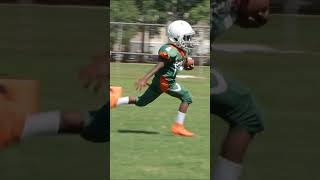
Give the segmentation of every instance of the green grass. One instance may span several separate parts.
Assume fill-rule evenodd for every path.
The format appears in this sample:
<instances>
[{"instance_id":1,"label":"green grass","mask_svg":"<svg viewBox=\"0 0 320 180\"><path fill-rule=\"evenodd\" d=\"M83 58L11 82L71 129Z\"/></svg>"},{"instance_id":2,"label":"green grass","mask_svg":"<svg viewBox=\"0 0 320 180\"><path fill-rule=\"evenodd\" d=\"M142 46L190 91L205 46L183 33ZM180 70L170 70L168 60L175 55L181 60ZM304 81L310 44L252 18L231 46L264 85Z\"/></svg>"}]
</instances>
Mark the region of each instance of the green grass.
<instances>
[{"instance_id":1,"label":"green grass","mask_svg":"<svg viewBox=\"0 0 320 180\"><path fill-rule=\"evenodd\" d=\"M193 131L196 135L192 138L176 137L171 134L170 130L171 126L175 119L180 101L165 94L162 95L148 106L141 108L133 106L122 106L112 110L111 115L111 179L133 179L146 180L159 179L163 180L168 179L177 179L181 180L196 179L203 179L208 180L210 172L210 127L209 104L209 67L197 67L192 71L188 72L184 71L179 74L188 74L201 77L204 79L179 79L177 80L192 92L194 102L191 105L186 118L186 127ZM141 94L134 89L134 82L148 71L153 65L111 63L111 85L118 85L124 87L124 95L136 96ZM146 133L120 133L127 130L154 132L150 134Z\"/></svg>"},{"instance_id":2,"label":"green grass","mask_svg":"<svg viewBox=\"0 0 320 180\"><path fill-rule=\"evenodd\" d=\"M1 16L0 51L0 73L7 73L12 76L18 76L40 80L41 89L41 111L47 111L60 109L73 110L89 110L101 107L105 100L91 92L82 88L82 84L77 78L77 72L81 67L90 62L92 56L104 51L106 44L105 15L107 11L103 9L27 7L11 6L0 5ZM106 179L106 171L108 163L108 144L98 144L85 141L79 135L67 136L54 137L35 137L23 143L9 148L0 152L0 180L7 180L68 180L73 179L82 180L93 179L97 180Z\"/></svg>"},{"instance_id":3,"label":"green grass","mask_svg":"<svg viewBox=\"0 0 320 180\"><path fill-rule=\"evenodd\" d=\"M319 117L320 117L319 107L320 91L320 73L319 69L320 63L320 55L310 51L319 52L319 42L316 35L320 27L316 17L306 18L289 18L288 22L293 26L297 26L299 34L294 37L287 39L283 30L285 23L284 18L275 16L266 27L259 30L247 31L236 28L226 34L219 42L229 42L262 44L277 48L285 47L292 50L296 49L305 51L307 53L301 54L245 53L247 54L219 53L215 54L216 64L219 70L249 87L263 108L266 126L264 132L256 137L250 148L244 163L244 175L242 180L253 180L288 179L292 180L307 179L320 179L318 171L318 164L320 147L319 140L320 137L318 128L320 125ZM217 157L218 150L223 136L227 130L226 124L220 119L216 117L210 121L214 123L213 134L213 158Z\"/></svg>"}]
</instances>

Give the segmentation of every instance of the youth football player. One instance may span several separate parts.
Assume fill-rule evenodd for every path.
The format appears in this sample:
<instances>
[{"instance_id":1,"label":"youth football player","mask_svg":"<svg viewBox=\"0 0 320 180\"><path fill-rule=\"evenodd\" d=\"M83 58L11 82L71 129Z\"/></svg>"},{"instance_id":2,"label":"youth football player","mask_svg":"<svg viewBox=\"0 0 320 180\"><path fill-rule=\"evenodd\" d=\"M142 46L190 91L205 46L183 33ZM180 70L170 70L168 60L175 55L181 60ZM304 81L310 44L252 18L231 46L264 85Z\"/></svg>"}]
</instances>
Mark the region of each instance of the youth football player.
<instances>
[{"instance_id":1,"label":"youth football player","mask_svg":"<svg viewBox=\"0 0 320 180\"><path fill-rule=\"evenodd\" d=\"M163 93L165 93L173 97L178 98L181 102L178 110L178 114L171 130L173 134L183 136L191 137L194 134L185 128L184 123L185 117L189 106L192 102L192 97L190 92L180 84L176 82L176 76L178 72L184 69L189 70L193 69L193 60L189 57L190 51L193 45L192 41L192 37L195 33L189 23L180 19L169 24L168 29L168 35L170 43L162 46L159 51L159 61L152 69L136 82L136 89L140 91L141 89L147 85L149 79L153 77L152 82L144 94L138 97L132 96L119 98L117 105L118 106L126 104L134 104L139 107L145 106L152 102Z\"/></svg>"},{"instance_id":2,"label":"youth football player","mask_svg":"<svg viewBox=\"0 0 320 180\"><path fill-rule=\"evenodd\" d=\"M256 134L264 130L264 127L259 109L250 91L246 88L233 83L230 79L225 78L222 74L217 71L215 66L212 64L211 77L211 82L212 86L211 93L211 113L218 115L226 121L230 126L228 133L223 142L219 158L217 164L214 165L213 180L238 180L241 174L243 160L249 144ZM234 24L238 25L245 28L256 28L265 24L267 20L269 5L269 0L214 0L211 6L212 13L211 24L211 40L213 41ZM214 55L210 57L214 61Z\"/></svg>"}]
</instances>

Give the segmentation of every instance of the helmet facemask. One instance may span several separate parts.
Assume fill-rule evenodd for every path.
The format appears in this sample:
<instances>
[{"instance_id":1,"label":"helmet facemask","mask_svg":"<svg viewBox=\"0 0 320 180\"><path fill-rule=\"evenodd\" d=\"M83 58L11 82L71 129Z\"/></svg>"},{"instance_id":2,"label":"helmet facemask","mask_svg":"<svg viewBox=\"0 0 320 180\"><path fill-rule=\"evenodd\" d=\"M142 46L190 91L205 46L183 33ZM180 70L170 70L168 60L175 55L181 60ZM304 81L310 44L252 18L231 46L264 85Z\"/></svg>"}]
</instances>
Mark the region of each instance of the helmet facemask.
<instances>
[{"instance_id":1,"label":"helmet facemask","mask_svg":"<svg viewBox=\"0 0 320 180\"><path fill-rule=\"evenodd\" d=\"M193 33L185 35L183 37L183 46L184 48L188 48L190 49L194 48L193 35L195 34Z\"/></svg>"},{"instance_id":2,"label":"helmet facemask","mask_svg":"<svg viewBox=\"0 0 320 180\"><path fill-rule=\"evenodd\" d=\"M178 47L183 49L184 50L188 50L194 47L193 36L195 33L189 23L188 23L184 21L178 20L176 21L175 21L168 26L168 36L170 41Z\"/></svg>"},{"instance_id":3,"label":"helmet facemask","mask_svg":"<svg viewBox=\"0 0 320 180\"><path fill-rule=\"evenodd\" d=\"M194 32L191 33L187 34L186 34L182 36L177 37L179 38L174 38L174 44L183 49L186 50L194 48L194 44L193 39Z\"/></svg>"}]
</instances>

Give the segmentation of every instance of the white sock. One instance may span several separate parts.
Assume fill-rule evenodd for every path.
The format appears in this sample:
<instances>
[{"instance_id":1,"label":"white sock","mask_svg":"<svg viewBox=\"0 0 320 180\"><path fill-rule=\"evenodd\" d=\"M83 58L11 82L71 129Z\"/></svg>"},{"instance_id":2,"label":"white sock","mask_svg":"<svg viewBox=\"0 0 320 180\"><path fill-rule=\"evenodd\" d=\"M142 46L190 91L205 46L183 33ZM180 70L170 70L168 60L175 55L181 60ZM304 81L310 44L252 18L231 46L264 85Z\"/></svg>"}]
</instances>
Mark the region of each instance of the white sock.
<instances>
[{"instance_id":1,"label":"white sock","mask_svg":"<svg viewBox=\"0 0 320 180\"><path fill-rule=\"evenodd\" d=\"M176 118L176 123L181 124L185 123L184 122L185 116L186 114L179 111L178 110L178 114Z\"/></svg>"},{"instance_id":2,"label":"white sock","mask_svg":"<svg viewBox=\"0 0 320 180\"><path fill-rule=\"evenodd\" d=\"M47 112L43 113L39 113L33 114L27 117L25 123L23 131L21 138L22 140L31 136L40 135L54 135L58 134L61 119L60 112Z\"/></svg>"},{"instance_id":3,"label":"white sock","mask_svg":"<svg viewBox=\"0 0 320 180\"><path fill-rule=\"evenodd\" d=\"M238 164L220 156L217 163L214 167L213 174L213 180L239 180L241 173L242 169L242 165L240 164Z\"/></svg>"},{"instance_id":4,"label":"white sock","mask_svg":"<svg viewBox=\"0 0 320 180\"><path fill-rule=\"evenodd\" d=\"M118 99L117 106L125 104L128 104L129 102L129 97L122 97Z\"/></svg>"}]
</instances>

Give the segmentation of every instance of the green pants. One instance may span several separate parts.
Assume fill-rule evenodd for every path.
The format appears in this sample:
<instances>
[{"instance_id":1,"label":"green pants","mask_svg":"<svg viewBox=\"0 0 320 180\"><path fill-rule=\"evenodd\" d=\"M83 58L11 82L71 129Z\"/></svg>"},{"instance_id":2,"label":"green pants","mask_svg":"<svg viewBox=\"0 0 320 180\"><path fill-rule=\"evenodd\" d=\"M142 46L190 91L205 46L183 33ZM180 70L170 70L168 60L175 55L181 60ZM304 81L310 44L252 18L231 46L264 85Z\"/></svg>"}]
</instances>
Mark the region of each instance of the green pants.
<instances>
[{"instance_id":1,"label":"green pants","mask_svg":"<svg viewBox=\"0 0 320 180\"><path fill-rule=\"evenodd\" d=\"M157 98L163 93L166 93L171 96L177 98L181 100L181 102L191 104L192 102L192 96L190 92L181 85L177 83L173 80L167 80L164 76L160 77L161 78L156 77L153 79L151 84L147 90L146 90L142 96L137 97L136 105L141 107L147 105L152 102Z\"/></svg>"},{"instance_id":2,"label":"green pants","mask_svg":"<svg viewBox=\"0 0 320 180\"><path fill-rule=\"evenodd\" d=\"M110 128L110 116L109 114L110 110L109 103L108 103L101 108L97 110L86 112L85 111L84 127L81 133L81 136L85 139L92 142L109 142L110 138L109 134Z\"/></svg>"},{"instance_id":3,"label":"green pants","mask_svg":"<svg viewBox=\"0 0 320 180\"><path fill-rule=\"evenodd\" d=\"M260 109L255 100L249 89L245 88L240 84L225 78L222 74L213 69L211 73L211 106L210 108L212 113L222 118L229 123L231 128L241 128L247 130L250 134L254 134L264 130L264 126Z\"/></svg>"}]
</instances>

